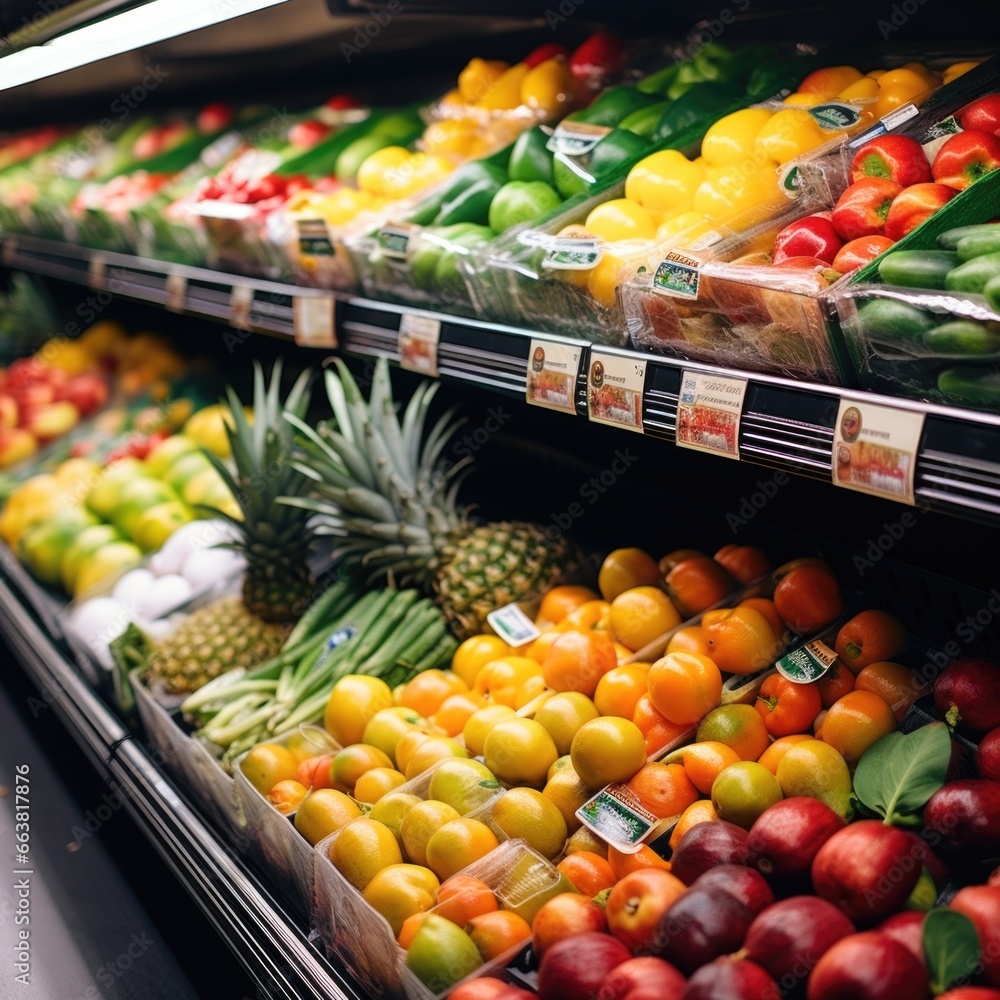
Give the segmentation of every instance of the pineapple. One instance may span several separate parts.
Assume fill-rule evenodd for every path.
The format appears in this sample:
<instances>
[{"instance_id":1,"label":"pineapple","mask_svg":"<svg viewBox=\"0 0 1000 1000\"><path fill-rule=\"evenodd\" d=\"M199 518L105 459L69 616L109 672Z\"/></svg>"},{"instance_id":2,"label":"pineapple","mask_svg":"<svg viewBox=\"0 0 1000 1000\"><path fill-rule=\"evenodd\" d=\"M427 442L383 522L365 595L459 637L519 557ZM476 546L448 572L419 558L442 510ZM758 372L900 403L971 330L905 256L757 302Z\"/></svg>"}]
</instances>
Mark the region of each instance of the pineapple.
<instances>
[{"instance_id":1,"label":"pineapple","mask_svg":"<svg viewBox=\"0 0 1000 1000\"><path fill-rule=\"evenodd\" d=\"M300 433L301 459L295 467L312 481L312 496L283 498L281 502L322 515L316 531L339 539L337 547L344 558L370 569L372 580L390 576L400 585L415 585L434 595L451 630L461 639L485 630L487 613L512 601L530 601L575 568L578 553L561 535L553 540L541 526L516 521L476 526L456 504L457 491L471 458L449 465L440 456L459 425L451 411L443 415L425 437L425 420L438 384L425 382L417 388L400 421L391 394L387 363L381 358L376 365L369 402L365 402L347 367L338 359L339 376L327 369L326 387L335 418L314 430L293 414L285 417Z\"/></svg>"},{"instance_id":2,"label":"pineapple","mask_svg":"<svg viewBox=\"0 0 1000 1000\"><path fill-rule=\"evenodd\" d=\"M301 420L309 404L309 371L301 375L282 406L279 396L281 361L274 366L269 387L265 387L262 369L255 361L253 419L250 423L236 394L230 387L227 429L235 475L214 456L208 455L227 485L239 509L239 518L218 510L214 514L230 522L238 536L226 546L242 553L247 561L241 597L224 597L195 612L171 635L154 646L148 661L153 681L173 694L190 693L220 674L236 666L249 667L276 655L293 623L310 601L315 585L306 561L315 535L311 511L276 503L277 496L301 497L311 484L291 463L292 429L282 418L283 408L293 419Z\"/></svg>"}]
</instances>

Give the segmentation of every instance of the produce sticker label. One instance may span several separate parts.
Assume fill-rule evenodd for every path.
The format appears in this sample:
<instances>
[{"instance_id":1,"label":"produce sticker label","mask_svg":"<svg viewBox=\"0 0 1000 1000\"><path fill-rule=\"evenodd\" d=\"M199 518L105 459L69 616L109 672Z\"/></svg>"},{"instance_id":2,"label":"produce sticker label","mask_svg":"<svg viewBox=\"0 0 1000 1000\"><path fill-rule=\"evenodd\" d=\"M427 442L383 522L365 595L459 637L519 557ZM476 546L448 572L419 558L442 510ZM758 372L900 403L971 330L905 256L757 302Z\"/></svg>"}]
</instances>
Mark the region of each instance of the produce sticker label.
<instances>
[{"instance_id":1,"label":"produce sticker label","mask_svg":"<svg viewBox=\"0 0 1000 1000\"><path fill-rule=\"evenodd\" d=\"M297 345L312 348L335 348L337 344L334 320L334 298L328 295L318 295L305 297L296 297L293 302L294 338Z\"/></svg>"},{"instance_id":2,"label":"produce sticker label","mask_svg":"<svg viewBox=\"0 0 1000 1000\"><path fill-rule=\"evenodd\" d=\"M626 784L616 783L607 786L579 808L576 813L577 818L591 831L621 852L630 854L639 852L645 840L660 826L660 819L645 808L632 790Z\"/></svg>"},{"instance_id":3,"label":"produce sticker label","mask_svg":"<svg viewBox=\"0 0 1000 1000\"><path fill-rule=\"evenodd\" d=\"M832 459L832 477L835 485L908 504L915 505L914 478L917 453L923 429L925 413L919 411L876 405L860 399L841 398L835 425Z\"/></svg>"},{"instance_id":4,"label":"produce sticker label","mask_svg":"<svg viewBox=\"0 0 1000 1000\"><path fill-rule=\"evenodd\" d=\"M400 365L405 369L431 377L438 377L438 352L441 324L437 318L408 313L404 313L401 317L397 344L400 356Z\"/></svg>"},{"instance_id":5,"label":"produce sticker label","mask_svg":"<svg viewBox=\"0 0 1000 1000\"><path fill-rule=\"evenodd\" d=\"M781 657L775 665L779 673L793 683L806 684L819 680L830 670L838 658L836 652L820 640L814 640Z\"/></svg>"},{"instance_id":6,"label":"produce sticker label","mask_svg":"<svg viewBox=\"0 0 1000 1000\"><path fill-rule=\"evenodd\" d=\"M540 631L532 621L524 612L517 603L511 603L489 613L487 617L487 621L497 634L501 638L510 646L516 647L533 641L541 635Z\"/></svg>"},{"instance_id":7,"label":"produce sticker label","mask_svg":"<svg viewBox=\"0 0 1000 1000\"><path fill-rule=\"evenodd\" d=\"M557 125L547 142L546 147L549 151L566 156L582 156L590 153L601 140L612 131L611 127L576 121L574 122L566 121Z\"/></svg>"},{"instance_id":8,"label":"produce sticker label","mask_svg":"<svg viewBox=\"0 0 1000 1000\"><path fill-rule=\"evenodd\" d=\"M588 270L593 268L601 259L601 248L595 239L556 238L547 244L549 248L542 262L542 268L556 270Z\"/></svg>"},{"instance_id":9,"label":"produce sticker label","mask_svg":"<svg viewBox=\"0 0 1000 1000\"><path fill-rule=\"evenodd\" d=\"M861 120L861 111L853 105L843 102L828 102L808 108L808 112L820 128L829 131L840 131L856 125Z\"/></svg>"},{"instance_id":10,"label":"produce sticker label","mask_svg":"<svg viewBox=\"0 0 1000 1000\"><path fill-rule=\"evenodd\" d=\"M781 193L791 200L797 199L801 194L801 174L799 165L793 162L787 164L779 170L778 182Z\"/></svg>"},{"instance_id":11,"label":"produce sticker label","mask_svg":"<svg viewBox=\"0 0 1000 1000\"><path fill-rule=\"evenodd\" d=\"M639 358L631 358L591 351L588 373L588 416L591 421L623 428L642 433L642 403L646 369L646 360Z\"/></svg>"},{"instance_id":12,"label":"produce sticker label","mask_svg":"<svg viewBox=\"0 0 1000 1000\"><path fill-rule=\"evenodd\" d=\"M739 459L739 425L748 384L747 380L691 371L683 371L677 409L676 442L678 446Z\"/></svg>"},{"instance_id":13,"label":"produce sticker label","mask_svg":"<svg viewBox=\"0 0 1000 1000\"><path fill-rule=\"evenodd\" d=\"M526 403L572 414L576 413L575 395L581 355L580 347L567 344L562 344L532 339L530 346L526 384Z\"/></svg>"},{"instance_id":14,"label":"produce sticker label","mask_svg":"<svg viewBox=\"0 0 1000 1000\"><path fill-rule=\"evenodd\" d=\"M319 219L298 219L296 223L299 247L299 251L302 256L334 256L335 252L325 220Z\"/></svg>"},{"instance_id":15,"label":"produce sticker label","mask_svg":"<svg viewBox=\"0 0 1000 1000\"><path fill-rule=\"evenodd\" d=\"M653 290L661 294L694 300L698 298L700 275L700 261L671 250L658 266L653 277Z\"/></svg>"},{"instance_id":16,"label":"produce sticker label","mask_svg":"<svg viewBox=\"0 0 1000 1000\"><path fill-rule=\"evenodd\" d=\"M377 239L378 245L384 256L396 259L406 259L411 233L409 228L397 225L385 225L379 230Z\"/></svg>"}]
</instances>

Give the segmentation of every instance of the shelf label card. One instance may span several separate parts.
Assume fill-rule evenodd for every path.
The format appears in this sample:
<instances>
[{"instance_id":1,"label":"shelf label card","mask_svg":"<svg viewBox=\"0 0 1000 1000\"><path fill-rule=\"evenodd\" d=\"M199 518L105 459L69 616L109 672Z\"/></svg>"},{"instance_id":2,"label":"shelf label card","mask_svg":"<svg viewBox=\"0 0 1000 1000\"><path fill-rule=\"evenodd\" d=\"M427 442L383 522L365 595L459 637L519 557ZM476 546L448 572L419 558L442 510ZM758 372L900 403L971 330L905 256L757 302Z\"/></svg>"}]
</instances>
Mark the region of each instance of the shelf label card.
<instances>
[{"instance_id":1,"label":"shelf label card","mask_svg":"<svg viewBox=\"0 0 1000 1000\"><path fill-rule=\"evenodd\" d=\"M835 425L832 459L832 478L835 485L904 503L914 505L914 477L917 454L925 418L924 412L873 404L859 398L841 398Z\"/></svg>"},{"instance_id":2,"label":"shelf label card","mask_svg":"<svg viewBox=\"0 0 1000 1000\"><path fill-rule=\"evenodd\" d=\"M497 634L510 646L517 647L533 641L539 637L541 632L528 616L524 612L517 603L511 603L489 613L487 617L487 621Z\"/></svg>"},{"instance_id":3,"label":"shelf label card","mask_svg":"<svg viewBox=\"0 0 1000 1000\"><path fill-rule=\"evenodd\" d=\"M169 311L177 313L183 312L186 299L187 277L177 272L171 272L166 276L165 286L166 293L165 308Z\"/></svg>"},{"instance_id":4,"label":"shelf label card","mask_svg":"<svg viewBox=\"0 0 1000 1000\"><path fill-rule=\"evenodd\" d=\"M654 273L652 285L654 291L668 296L686 298L694 300L698 299L701 261L671 250L659 265Z\"/></svg>"},{"instance_id":5,"label":"shelf label card","mask_svg":"<svg viewBox=\"0 0 1000 1000\"><path fill-rule=\"evenodd\" d=\"M642 408L646 366L646 359L639 357L624 357L592 350L588 372L588 416L591 421L643 433L642 418Z\"/></svg>"},{"instance_id":6,"label":"shelf label card","mask_svg":"<svg viewBox=\"0 0 1000 1000\"><path fill-rule=\"evenodd\" d=\"M249 330L251 325L250 320L254 297L254 289L247 285L235 284L232 289L229 306L229 323L233 328L241 330Z\"/></svg>"},{"instance_id":7,"label":"shelf label card","mask_svg":"<svg viewBox=\"0 0 1000 1000\"><path fill-rule=\"evenodd\" d=\"M296 224L299 248L300 256L334 256L335 253L327 224L324 219L298 219Z\"/></svg>"},{"instance_id":8,"label":"shelf label card","mask_svg":"<svg viewBox=\"0 0 1000 1000\"><path fill-rule=\"evenodd\" d=\"M711 453L739 460L739 426L748 384L748 380L693 371L682 371L676 423L676 442L678 446Z\"/></svg>"},{"instance_id":9,"label":"shelf label card","mask_svg":"<svg viewBox=\"0 0 1000 1000\"><path fill-rule=\"evenodd\" d=\"M296 297L293 302L294 339L298 346L314 348L337 348L334 318L334 300L332 296L317 295Z\"/></svg>"},{"instance_id":10,"label":"shelf label card","mask_svg":"<svg viewBox=\"0 0 1000 1000\"><path fill-rule=\"evenodd\" d=\"M813 640L781 657L774 663L779 673L793 683L804 684L812 683L820 679L831 669L838 658L837 653L821 640Z\"/></svg>"},{"instance_id":11,"label":"shelf label card","mask_svg":"<svg viewBox=\"0 0 1000 1000\"><path fill-rule=\"evenodd\" d=\"M398 343L401 368L432 377L438 377L438 349L441 327L440 319L409 313L404 313L400 320Z\"/></svg>"},{"instance_id":12,"label":"shelf label card","mask_svg":"<svg viewBox=\"0 0 1000 1000\"><path fill-rule=\"evenodd\" d=\"M106 276L107 262L105 257L100 254L94 254L90 259L88 267L88 286L94 290L100 291L106 289Z\"/></svg>"},{"instance_id":13,"label":"shelf label card","mask_svg":"<svg viewBox=\"0 0 1000 1000\"><path fill-rule=\"evenodd\" d=\"M378 246L384 256L396 259L406 259L412 231L409 226L385 224L379 231L377 237Z\"/></svg>"},{"instance_id":14,"label":"shelf label card","mask_svg":"<svg viewBox=\"0 0 1000 1000\"><path fill-rule=\"evenodd\" d=\"M533 339L530 344L526 388L526 400L529 404L572 414L576 413L575 396L581 356L581 347Z\"/></svg>"},{"instance_id":15,"label":"shelf label card","mask_svg":"<svg viewBox=\"0 0 1000 1000\"><path fill-rule=\"evenodd\" d=\"M637 853L653 831L659 827L661 820L643 806L639 798L625 783L611 783L576 810L576 817L592 832L622 853L630 854Z\"/></svg>"}]
</instances>

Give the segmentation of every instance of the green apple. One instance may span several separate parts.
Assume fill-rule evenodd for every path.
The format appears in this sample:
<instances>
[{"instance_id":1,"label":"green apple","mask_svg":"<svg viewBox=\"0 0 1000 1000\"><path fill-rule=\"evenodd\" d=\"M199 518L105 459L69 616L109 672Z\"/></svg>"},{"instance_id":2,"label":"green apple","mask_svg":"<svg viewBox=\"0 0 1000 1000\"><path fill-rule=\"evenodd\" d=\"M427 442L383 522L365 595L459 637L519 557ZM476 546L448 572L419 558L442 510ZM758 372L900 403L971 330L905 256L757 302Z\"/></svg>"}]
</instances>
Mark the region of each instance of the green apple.
<instances>
[{"instance_id":1,"label":"green apple","mask_svg":"<svg viewBox=\"0 0 1000 1000\"><path fill-rule=\"evenodd\" d=\"M199 449L180 456L171 463L162 477L178 494L182 494L186 485L198 475L207 470L214 470L209 460Z\"/></svg>"},{"instance_id":2,"label":"green apple","mask_svg":"<svg viewBox=\"0 0 1000 1000\"><path fill-rule=\"evenodd\" d=\"M94 515L80 506L58 511L50 518L35 525L22 536L20 544L22 557L32 572L41 582L56 587L61 583L60 570L63 558L76 539L85 529L98 523Z\"/></svg>"},{"instance_id":3,"label":"green apple","mask_svg":"<svg viewBox=\"0 0 1000 1000\"><path fill-rule=\"evenodd\" d=\"M456 924L444 917L431 913L425 917L414 937L407 952L406 964L424 984L433 984L434 992L443 992L481 966L483 961L477 946L466 932Z\"/></svg>"},{"instance_id":4,"label":"green apple","mask_svg":"<svg viewBox=\"0 0 1000 1000\"><path fill-rule=\"evenodd\" d=\"M164 502L143 510L136 523L133 539L145 553L159 550L171 535L182 525L192 520L193 516L187 505L177 500Z\"/></svg>"},{"instance_id":5,"label":"green apple","mask_svg":"<svg viewBox=\"0 0 1000 1000\"><path fill-rule=\"evenodd\" d=\"M110 520L125 536L134 540L139 519L147 510L160 504L172 501L178 501L178 496L169 486L161 481L144 475L127 483L119 492L118 503L111 515Z\"/></svg>"},{"instance_id":6,"label":"green apple","mask_svg":"<svg viewBox=\"0 0 1000 1000\"><path fill-rule=\"evenodd\" d=\"M124 458L109 465L102 473L99 480L91 490L85 501L88 508L105 521L109 520L118 504L121 491L125 485L135 479L145 475L143 464L135 458Z\"/></svg>"},{"instance_id":7,"label":"green apple","mask_svg":"<svg viewBox=\"0 0 1000 1000\"><path fill-rule=\"evenodd\" d=\"M158 444L145 460L146 473L155 478L164 479L167 471L174 462L188 454L199 452L199 444L191 438L183 434L177 434L168 437Z\"/></svg>"}]
</instances>

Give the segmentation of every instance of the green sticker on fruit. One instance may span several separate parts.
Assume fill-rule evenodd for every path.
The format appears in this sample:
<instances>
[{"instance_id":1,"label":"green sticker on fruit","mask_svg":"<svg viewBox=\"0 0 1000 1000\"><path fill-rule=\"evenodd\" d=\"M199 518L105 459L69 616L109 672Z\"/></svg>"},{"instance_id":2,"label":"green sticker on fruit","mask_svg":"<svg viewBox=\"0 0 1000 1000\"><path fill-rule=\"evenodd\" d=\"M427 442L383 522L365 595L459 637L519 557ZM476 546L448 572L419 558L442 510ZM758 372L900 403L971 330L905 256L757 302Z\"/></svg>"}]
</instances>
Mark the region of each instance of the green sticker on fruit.
<instances>
[{"instance_id":1,"label":"green sticker on fruit","mask_svg":"<svg viewBox=\"0 0 1000 1000\"><path fill-rule=\"evenodd\" d=\"M820 679L830 670L837 659L837 653L820 640L814 640L792 651L779 659L776 664L777 671L787 679L795 683L805 684L812 683Z\"/></svg>"},{"instance_id":2,"label":"green sticker on fruit","mask_svg":"<svg viewBox=\"0 0 1000 1000\"><path fill-rule=\"evenodd\" d=\"M659 818L643 807L635 793L624 784L616 783L607 786L577 810L576 815L584 825L599 837L623 853L637 853L643 844L660 824Z\"/></svg>"},{"instance_id":3,"label":"green sticker on fruit","mask_svg":"<svg viewBox=\"0 0 1000 1000\"><path fill-rule=\"evenodd\" d=\"M674 297L698 299L700 276L700 261L671 250L657 268L653 278L653 291Z\"/></svg>"},{"instance_id":4,"label":"green sticker on fruit","mask_svg":"<svg viewBox=\"0 0 1000 1000\"><path fill-rule=\"evenodd\" d=\"M812 116L821 129L829 131L839 131L850 128L858 123L861 117L860 111L850 104L839 102L830 102L812 107L807 109L808 113Z\"/></svg>"}]
</instances>

